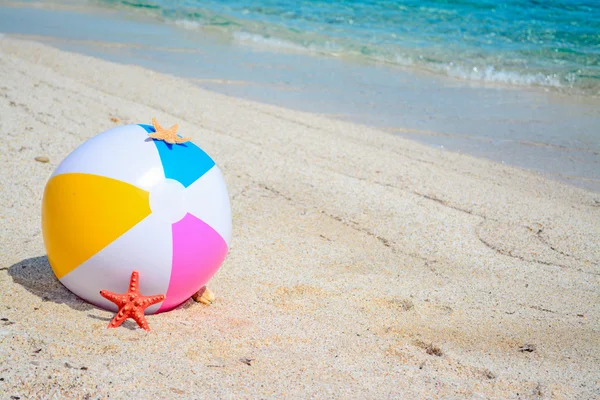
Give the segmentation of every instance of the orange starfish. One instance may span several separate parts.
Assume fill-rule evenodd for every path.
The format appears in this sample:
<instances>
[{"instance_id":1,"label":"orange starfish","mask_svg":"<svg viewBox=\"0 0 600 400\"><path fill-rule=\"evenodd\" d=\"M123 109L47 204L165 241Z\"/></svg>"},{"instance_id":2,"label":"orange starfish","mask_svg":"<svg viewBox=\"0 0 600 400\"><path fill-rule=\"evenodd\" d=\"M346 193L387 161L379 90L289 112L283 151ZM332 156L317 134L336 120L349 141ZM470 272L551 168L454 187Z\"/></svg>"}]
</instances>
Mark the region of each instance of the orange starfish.
<instances>
[{"instance_id":1,"label":"orange starfish","mask_svg":"<svg viewBox=\"0 0 600 400\"><path fill-rule=\"evenodd\" d=\"M107 328L115 328L121 325L126 319L130 318L134 319L141 328L147 331L151 331L144 315L144 311L147 307L165 300L165 295L146 296L142 296L139 291L139 271L133 271L131 277L128 292L123 294L119 294L104 290L99 291L101 295L117 305L119 309L118 313L109 324Z\"/></svg>"},{"instance_id":2,"label":"orange starfish","mask_svg":"<svg viewBox=\"0 0 600 400\"><path fill-rule=\"evenodd\" d=\"M186 142L191 140L191 137L182 138L176 134L178 128L178 124L173 125L170 129L165 129L157 122L155 118L152 118L152 123L154 127L156 132L152 134L149 134L149 137L155 139L164 141L170 144L178 144Z\"/></svg>"}]
</instances>

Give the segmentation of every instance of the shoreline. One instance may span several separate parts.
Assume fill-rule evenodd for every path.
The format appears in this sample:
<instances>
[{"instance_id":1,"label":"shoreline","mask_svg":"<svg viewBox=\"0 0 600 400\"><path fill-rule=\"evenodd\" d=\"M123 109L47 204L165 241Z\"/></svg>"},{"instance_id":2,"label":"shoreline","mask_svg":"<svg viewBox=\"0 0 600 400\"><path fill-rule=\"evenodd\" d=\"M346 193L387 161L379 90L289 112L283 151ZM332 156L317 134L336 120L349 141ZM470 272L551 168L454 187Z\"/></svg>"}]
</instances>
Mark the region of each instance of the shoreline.
<instances>
[{"instance_id":1,"label":"shoreline","mask_svg":"<svg viewBox=\"0 0 600 400\"><path fill-rule=\"evenodd\" d=\"M63 37L49 36L49 31L38 32L45 35L16 33L15 37L38 40L64 50L77 52L127 64L132 63L192 80L202 88L232 96L324 115L389 131L430 146L484 158L538 172L547 177L600 193L600 101L556 94L533 89L499 87L434 76L426 72L376 66L291 53L275 53L271 50L232 43L222 43L212 36L166 25L152 24L134 16L129 20L102 20L101 15L89 20L84 13L79 15L89 41L82 42L72 38L68 30L57 30ZM97 35L111 26L133 32L160 28L159 35L116 41ZM154 49L149 45L160 36L171 38ZM46 20L57 17L53 12L38 10ZM332 81L329 76L344 67L344 74ZM219 61L220 53L229 65ZM22 18L30 18L27 10ZM307 73L311 79L302 76Z\"/></svg>"},{"instance_id":2,"label":"shoreline","mask_svg":"<svg viewBox=\"0 0 600 400\"><path fill-rule=\"evenodd\" d=\"M43 395L84 398L194 397L469 398L591 398L598 393L600 353L598 296L600 199L596 193L544 178L532 172L470 156L439 150L374 128L204 90L183 79L133 65L124 65L5 36L0 38L0 133L8 139L2 161L0 204L0 302L5 306L0 316L0 356L8 367L0 370L0 386L7 395L26 397ZM81 302L57 281L48 265L40 232L39 200L48 175L73 148L92 136L118 124L142 123L154 116L165 125L176 124L218 163L227 183L234 219L232 247L224 264L209 284L218 301L206 308L190 300L176 310L147 318L153 331L147 333L128 323L113 331L105 327L114 315ZM35 162L38 155L48 156L50 163Z\"/></svg>"}]
</instances>

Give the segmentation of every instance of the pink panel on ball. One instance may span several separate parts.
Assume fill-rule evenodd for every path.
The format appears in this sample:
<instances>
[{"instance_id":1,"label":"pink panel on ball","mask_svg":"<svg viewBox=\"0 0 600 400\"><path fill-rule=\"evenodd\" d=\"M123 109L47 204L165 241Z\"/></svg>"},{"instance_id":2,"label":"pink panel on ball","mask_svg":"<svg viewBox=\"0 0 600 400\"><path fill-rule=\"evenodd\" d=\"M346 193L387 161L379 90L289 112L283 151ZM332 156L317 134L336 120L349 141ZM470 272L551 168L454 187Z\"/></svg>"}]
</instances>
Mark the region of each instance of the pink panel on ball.
<instances>
[{"instance_id":1,"label":"pink panel on ball","mask_svg":"<svg viewBox=\"0 0 600 400\"><path fill-rule=\"evenodd\" d=\"M173 239L173 260L170 281L165 299L158 312L169 311L187 300L213 277L224 260L228 250L227 245L223 238L207 224L188 213L184 218L172 225Z\"/></svg>"}]
</instances>

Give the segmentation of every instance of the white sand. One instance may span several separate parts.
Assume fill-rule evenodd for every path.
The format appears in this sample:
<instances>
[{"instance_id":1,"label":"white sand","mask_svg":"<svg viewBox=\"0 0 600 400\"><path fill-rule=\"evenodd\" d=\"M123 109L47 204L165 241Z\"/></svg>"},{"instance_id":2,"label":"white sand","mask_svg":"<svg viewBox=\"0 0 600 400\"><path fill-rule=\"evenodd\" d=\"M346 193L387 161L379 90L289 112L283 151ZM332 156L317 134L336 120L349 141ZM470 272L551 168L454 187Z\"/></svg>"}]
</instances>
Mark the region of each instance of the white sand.
<instances>
[{"instance_id":1,"label":"white sand","mask_svg":"<svg viewBox=\"0 0 600 400\"><path fill-rule=\"evenodd\" d=\"M0 41L0 134L4 141L0 156L0 319L0 364L0 397L41 398L410 398L585 399L600 398L600 194L588 192L518 169L426 147L377 130L204 91L186 81L133 66L119 65L4 36ZM118 329L105 329L113 314L79 301L56 280L46 260L40 226L40 199L48 176L67 154L89 137L119 124L149 122L154 115L163 125L180 124L180 131L208 152L223 170L232 202L234 227L232 248L222 268L209 284L218 302L208 307L190 301L178 310L148 318L152 331L148 334L130 321ZM50 157L49 164L34 161L39 155ZM526 344L535 346L534 352L519 351Z\"/></svg>"}]
</instances>

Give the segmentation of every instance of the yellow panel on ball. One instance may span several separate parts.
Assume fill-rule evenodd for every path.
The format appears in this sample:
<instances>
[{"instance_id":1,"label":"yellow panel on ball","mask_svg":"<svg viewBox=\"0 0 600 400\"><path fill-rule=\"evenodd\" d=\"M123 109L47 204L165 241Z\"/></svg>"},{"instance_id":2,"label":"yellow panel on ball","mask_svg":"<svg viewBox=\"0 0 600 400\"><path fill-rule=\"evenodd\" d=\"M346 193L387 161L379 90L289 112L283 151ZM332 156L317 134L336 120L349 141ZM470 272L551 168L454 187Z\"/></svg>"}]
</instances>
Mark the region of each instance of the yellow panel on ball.
<instances>
[{"instance_id":1,"label":"yellow panel on ball","mask_svg":"<svg viewBox=\"0 0 600 400\"><path fill-rule=\"evenodd\" d=\"M54 176L49 180L44 193L42 218L42 226L49 263L59 279L70 272L137 224L151 213L149 202L149 193L137 187L121 181L97 175L76 173L67 173Z\"/></svg>"}]
</instances>

